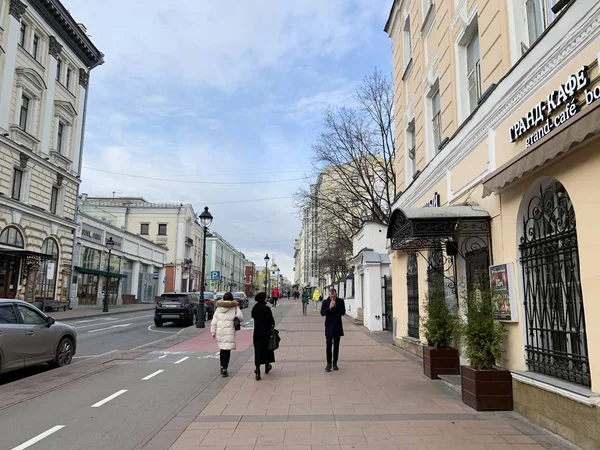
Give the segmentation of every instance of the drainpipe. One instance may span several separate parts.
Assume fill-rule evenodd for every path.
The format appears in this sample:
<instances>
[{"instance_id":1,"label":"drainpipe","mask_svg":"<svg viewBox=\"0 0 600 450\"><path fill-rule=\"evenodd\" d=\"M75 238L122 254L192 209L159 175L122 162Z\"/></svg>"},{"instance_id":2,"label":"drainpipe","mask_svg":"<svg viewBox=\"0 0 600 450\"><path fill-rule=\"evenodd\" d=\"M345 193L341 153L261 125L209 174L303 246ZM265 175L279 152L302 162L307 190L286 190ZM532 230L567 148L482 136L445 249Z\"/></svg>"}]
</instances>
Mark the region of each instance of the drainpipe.
<instances>
[{"instance_id":1,"label":"drainpipe","mask_svg":"<svg viewBox=\"0 0 600 450\"><path fill-rule=\"evenodd\" d=\"M84 102L84 108L82 120L80 151L77 174L81 180L81 175L85 132L87 114L88 97L90 84L90 77L88 76L88 85L85 93ZM74 271L74 254L76 247L76 230L78 221L79 201L79 193L80 185L78 185L76 195L76 200L74 220L76 227L73 231L73 241L71 263L71 279L69 282L68 305L69 309L72 309L71 304L71 299L72 279ZM88 74L89 75L94 68L104 64L104 56L102 53L99 60L91 66L89 67Z\"/></svg>"}]
</instances>

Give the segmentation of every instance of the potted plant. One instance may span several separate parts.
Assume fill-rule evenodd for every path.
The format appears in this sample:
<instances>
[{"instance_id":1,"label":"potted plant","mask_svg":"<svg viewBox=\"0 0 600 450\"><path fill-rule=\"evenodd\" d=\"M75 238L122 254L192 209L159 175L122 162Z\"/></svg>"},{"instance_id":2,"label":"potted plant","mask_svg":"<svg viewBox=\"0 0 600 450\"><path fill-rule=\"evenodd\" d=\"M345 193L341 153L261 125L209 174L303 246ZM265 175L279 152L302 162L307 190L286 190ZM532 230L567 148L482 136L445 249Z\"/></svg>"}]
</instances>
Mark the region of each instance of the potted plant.
<instances>
[{"instance_id":1,"label":"potted plant","mask_svg":"<svg viewBox=\"0 0 600 450\"><path fill-rule=\"evenodd\" d=\"M460 371L459 351L452 347L453 340L459 336L460 322L455 309L447 305L443 285L435 287L431 285L427 294L426 303L424 307L425 315L421 323L427 343L423 350L423 370L425 375L432 379L439 379L439 375L458 375Z\"/></svg>"},{"instance_id":2,"label":"potted plant","mask_svg":"<svg viewBox=\"0 0 600 450\"><path fill-rule=\"evenodd\" d=\"M512 377L510 371L504 369L497 366L502 357L506 331L502 324L495 320L494 309L494 303L495 292L490 286L488 278L482 275L467 292L464 298L463 307L466 318L462 328L462 335L464 339L465 355L470 364L461 366L461 385L463 402L478 411L507 410L513 410Z\"/></svg>"}]
</instances>

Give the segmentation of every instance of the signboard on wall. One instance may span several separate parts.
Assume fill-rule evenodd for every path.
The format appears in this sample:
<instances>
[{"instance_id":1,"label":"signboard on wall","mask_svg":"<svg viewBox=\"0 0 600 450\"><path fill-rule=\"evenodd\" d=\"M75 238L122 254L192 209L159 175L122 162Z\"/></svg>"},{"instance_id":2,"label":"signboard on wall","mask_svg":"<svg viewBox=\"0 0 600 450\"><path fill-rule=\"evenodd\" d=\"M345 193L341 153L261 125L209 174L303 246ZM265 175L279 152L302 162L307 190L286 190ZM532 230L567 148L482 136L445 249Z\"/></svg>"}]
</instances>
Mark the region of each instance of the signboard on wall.
<instances>
[{"instance_id":1,"label":"signboard on wall","mask_svg":"<svg viewBox=\"0 0 600 450\"><path fill-rule=\"evenodd\" d=\"M490 281L496 304L495 307L495 320L509 322L518 322L518 306L516 298L514 275L514 267L512 263L493 265L489 267Z\"/></svg>"},{"instance_id":2,"label":"signboard on wall","mask_svg":"<svg viewBox=\"0 0 600 450\"><path fill-rule=\"evenodd\" d=\"M93 226L83 223L82 226L81 239L100 244L102 243L102 230Z\"/></svg>"},{"instance_id":3,"label":"signboard on wall","mask_svg":"<svg viewBox=\"0 0 600 450\"><path fill-rule=\"evenodd\" d=\"M111 237L115 243L115 247L113 247L117 250L122 250L123 240L122 238L111 233L107 232L106 235L105 240L108 241Z\"/></svg>"}]
</instances>

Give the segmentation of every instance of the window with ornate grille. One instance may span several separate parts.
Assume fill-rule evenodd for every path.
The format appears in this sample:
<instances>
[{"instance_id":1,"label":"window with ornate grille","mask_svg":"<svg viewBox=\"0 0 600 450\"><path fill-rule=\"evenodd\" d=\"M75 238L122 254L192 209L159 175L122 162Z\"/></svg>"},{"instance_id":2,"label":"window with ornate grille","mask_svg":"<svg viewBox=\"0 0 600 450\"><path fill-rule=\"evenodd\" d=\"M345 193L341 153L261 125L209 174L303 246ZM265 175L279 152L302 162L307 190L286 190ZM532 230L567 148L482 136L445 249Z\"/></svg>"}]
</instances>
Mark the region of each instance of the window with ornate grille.
<instances>
[{"instance_id":1,"label":"window with ornate grille","mask_svg":"<svg viewBox=\"0 0 600 450\"><path fill-rule=\"evenodd\" d=\"M419 301L418 278L418 264L416 252L408 253L407 266L407 295L408 317L408 336L418 339L419 337Z\"/></svg>"},{"instance_id":2,"label":"window with ornate grille","mask_svg":"<svg viewBox=\"0 0 600 450\"><path fill-rule=\"evenodd\" d=\"M528 369L537 372L589 387L591 382L585 322L584 306L580 275L577 234L574 208L567 192L559 181L540 186L527 202L527 209L521 218L522 235L519 246L524 290L525 323L527 328L525 352Z\"/></svg>"}]
</instances>

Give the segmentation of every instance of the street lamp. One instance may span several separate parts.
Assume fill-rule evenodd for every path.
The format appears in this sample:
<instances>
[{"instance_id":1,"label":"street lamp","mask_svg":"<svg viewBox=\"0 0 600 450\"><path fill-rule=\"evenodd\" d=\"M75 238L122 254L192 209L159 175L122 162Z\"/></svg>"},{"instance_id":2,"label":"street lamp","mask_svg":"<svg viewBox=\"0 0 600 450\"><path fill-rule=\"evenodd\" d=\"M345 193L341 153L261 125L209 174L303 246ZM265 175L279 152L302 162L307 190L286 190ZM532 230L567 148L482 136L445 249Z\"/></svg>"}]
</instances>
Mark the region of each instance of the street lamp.
<instances>
[{"instance_id":1,"label":"street lamp","mask_svg":"<svg viewBox=\"0 0 600 450\"><path fill-rule=\"evenodd\" d=\"M277 271L276 281L277 279L277 287L279 291L280 289L280 270L278 266L276 273Z\"/></svg>"},{"instance_id":2,"label":"street lamp","mask_svg":"<svg viewBox=\"0 0 600 450\"><path fill-rule=\"evenodd\" d=\"M267 279L268 275L268 263L270 259L268 254L267 253L264 259L265 263L265 278L264 282L265 292L268 296L268 283Z\"/></svg>"},{"instance_id":3,"label":"street lamp","mask_svg":"<svg viewBox=\"0 0 600 450\"><path fill-rule=\"evenodd\" d=\"M196 328L205 328L205 301L204 297L205 281L206 252L206 239L208 228L212 224L213 217L210 213L207 206L205 207L203 212L199 215L200 224L203 228L203 239L202 262L201 275L200 298L200 311L196 315Z\"/></svg>"},{"instance_id":4,"label":"street lamp","mask_svg":"<svg viewBox=\"0 0 600 450\"><path fill-rule=\"evenodd\" d=\"M103 304L103 312L109 312L109 293L110 273L111 253L116 244L112 237L108 237L110 238L106 242L106 246L108 249L108 260L106 280L105 292Z\"/></svg>"},{"instance_id":5,"label":"street lamp","mask_svg":"<svg viewBox=\"0 0 600 450\"><path fill-rule=\"evenodd\" d=\"M234 272L231 272L231 277L230 288L230 292L234 291L233 290L234 282Z\"/></svg>"}]
</instances>

